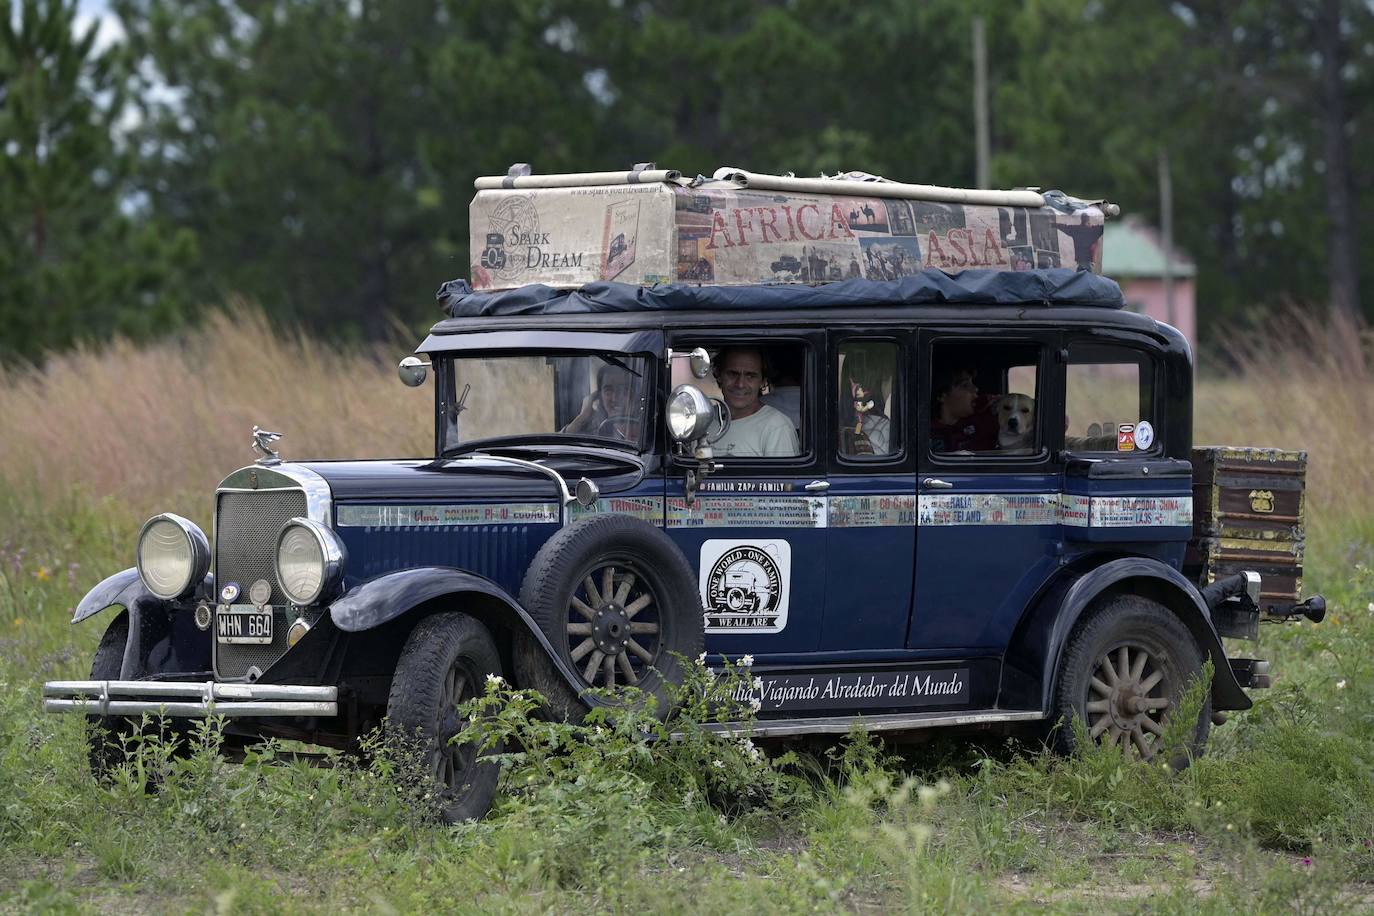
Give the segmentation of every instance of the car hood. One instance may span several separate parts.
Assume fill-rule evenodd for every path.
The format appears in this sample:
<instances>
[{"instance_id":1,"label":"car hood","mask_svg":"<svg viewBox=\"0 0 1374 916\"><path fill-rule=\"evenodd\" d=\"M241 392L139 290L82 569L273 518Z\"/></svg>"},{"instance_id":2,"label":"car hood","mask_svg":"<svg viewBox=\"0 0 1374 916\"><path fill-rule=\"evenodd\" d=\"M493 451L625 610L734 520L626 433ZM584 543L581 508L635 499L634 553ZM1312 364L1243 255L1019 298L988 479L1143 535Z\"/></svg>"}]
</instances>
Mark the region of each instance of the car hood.
<instances>
[{"instance_id":1,"label":"car hood","mask_svg":"<svg viewBox=\"0 0 1374 916\"><path fill-rule=\"evenodd\" d=\"M424 500L551 499L560 496L556 483L550 476L533 469L525 469L483 459L430 460L311 461L294 463L321 477L328 483L334 502L369 500ZM623 462L580 455L575 457L551 458L545 463L563 475L570 489L583 475L595 480L603 492L610 493L632 488L645 476L643 469L631 469Z\"/></svg>"}]
</instances>

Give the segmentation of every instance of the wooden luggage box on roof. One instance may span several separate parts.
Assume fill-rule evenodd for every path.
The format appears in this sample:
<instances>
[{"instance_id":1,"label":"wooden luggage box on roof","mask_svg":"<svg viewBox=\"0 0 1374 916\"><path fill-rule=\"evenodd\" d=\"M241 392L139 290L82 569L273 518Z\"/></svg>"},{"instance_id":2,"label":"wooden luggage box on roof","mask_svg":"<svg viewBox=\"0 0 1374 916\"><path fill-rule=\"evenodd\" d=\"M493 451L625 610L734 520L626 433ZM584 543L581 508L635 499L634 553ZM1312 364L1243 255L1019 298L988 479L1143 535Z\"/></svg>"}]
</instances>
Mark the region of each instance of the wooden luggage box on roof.
<instances>
[{"instance_id":1,"label":"wooden luggage box on roof","mask_svg":"<svg viewBox=\"0 0 1374 916\"><path fill-rule=\"evenodd\" d=\"M1023 270L1063 267L1100 272L1104 219L1118 211L1114 204L1074 199L1057 191L953 189L847 176L813 179L763 175L724 167L711 178L685 179L674 170L548 175L515 174L478 179L470 208L471 284L476 291L497 291L533 284L575 289L602 280L645 286L667 283L730 285L789 283L817 284L852 279L896 280L931 269L952 273L968 269Z\"/></svg>"},{"instance_id":2,"label":"wooden luggage box on roof","mask_svg":"<svg viewBox=\"0 0 1374 916\"><path fill-rule=\"evenodd\" d=\"M1245 569L1262 575L1261 608L1272 612L1288 608L1300 602L1305 536L1304 525L1306 452L1274 449L1206 446L1193 449L1194 536L1186 563L1191 573L1203 584Z\"/></svg>"}]
</instances>

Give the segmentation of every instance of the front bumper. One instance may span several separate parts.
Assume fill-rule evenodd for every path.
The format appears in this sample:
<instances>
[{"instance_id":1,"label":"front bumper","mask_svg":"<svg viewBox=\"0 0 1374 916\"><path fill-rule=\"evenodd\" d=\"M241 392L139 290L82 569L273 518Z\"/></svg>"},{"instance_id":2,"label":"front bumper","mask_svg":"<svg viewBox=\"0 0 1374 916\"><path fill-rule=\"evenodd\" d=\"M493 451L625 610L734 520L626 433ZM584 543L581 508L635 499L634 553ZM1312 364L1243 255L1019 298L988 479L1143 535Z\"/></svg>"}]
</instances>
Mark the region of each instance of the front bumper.
<instances>
[{"instance_id":1,"label":"front bumper","mask_svg":"<svg viewBox=\"0 0 1374 916\"><path fill-rule=\"evenodd\" d=\"M44 708L46 712L72 712L96 715L138 716L144 713L175 717L267 717L338 716L338 688L333 686L311 686L152 681L92 680L88 681L54 681L43 684Z\"/></svg>"}]
</instances>

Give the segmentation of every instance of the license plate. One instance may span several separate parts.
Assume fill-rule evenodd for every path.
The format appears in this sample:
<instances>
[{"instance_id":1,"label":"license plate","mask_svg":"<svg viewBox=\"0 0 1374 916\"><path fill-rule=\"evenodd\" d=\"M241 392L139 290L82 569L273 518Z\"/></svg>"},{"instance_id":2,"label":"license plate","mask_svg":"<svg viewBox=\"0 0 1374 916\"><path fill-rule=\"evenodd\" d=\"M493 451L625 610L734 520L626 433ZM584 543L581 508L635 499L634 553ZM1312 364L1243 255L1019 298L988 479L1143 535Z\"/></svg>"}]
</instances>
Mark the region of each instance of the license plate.
<instances>
[{"instance_id":1,"label":"license plate","mask_svg":"<svg viewBox=\"0 0 1374 916\"><path fill-rule=\"evenodd\" d=\"M250 610L240 610L236 608L226 611L222 610L217 613L217 635L219 643L230 644L271 644L273 637L273 615L271 611L261 612L254 608Z\"/></svg>"}]
</instances>

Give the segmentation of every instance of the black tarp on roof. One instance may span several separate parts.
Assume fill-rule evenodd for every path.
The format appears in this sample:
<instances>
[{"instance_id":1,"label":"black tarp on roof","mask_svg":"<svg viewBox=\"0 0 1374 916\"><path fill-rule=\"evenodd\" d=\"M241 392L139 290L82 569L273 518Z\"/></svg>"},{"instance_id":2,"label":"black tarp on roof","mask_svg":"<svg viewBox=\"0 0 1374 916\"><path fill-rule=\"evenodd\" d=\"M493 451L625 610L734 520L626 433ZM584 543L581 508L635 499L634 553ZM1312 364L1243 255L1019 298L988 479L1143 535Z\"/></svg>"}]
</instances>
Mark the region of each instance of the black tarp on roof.
<instances>
[{"instance_id":1,"label":"black tarp on roof","mask_svg":"<svg viewBox=\"0 0 1374 916\"><path fill-rule=\"evenodd\" d=\"M475 292L466 280L452 280L442 285L437 297L446 314L453 318L466 317L674 310L766 310L907 305L1016 305L1124 307L1124 300L1117 282L1090 272L1058 268L1019 272L971 269L953 275L931 269L914 276L892 281L856 279L814 286L795 284L732 286L669 284L646 287L610 282L593 282L573 291L536 284L500 292Z\"/></svg>"}]
</instances>

